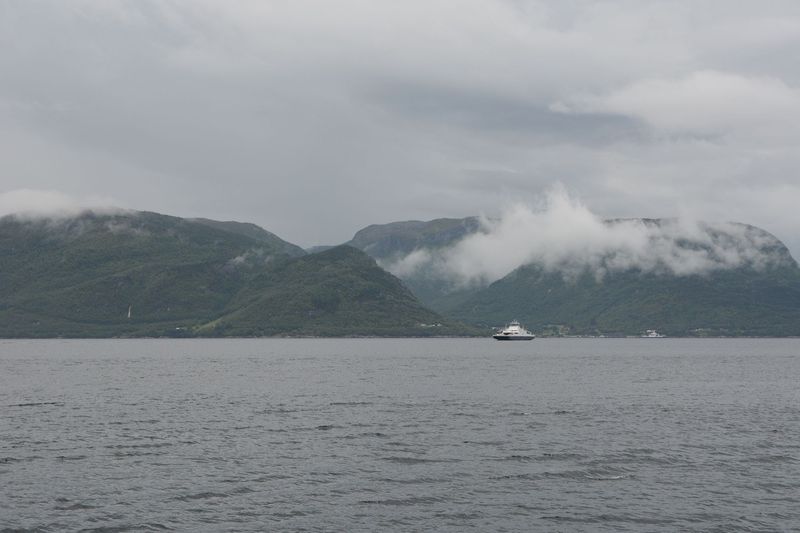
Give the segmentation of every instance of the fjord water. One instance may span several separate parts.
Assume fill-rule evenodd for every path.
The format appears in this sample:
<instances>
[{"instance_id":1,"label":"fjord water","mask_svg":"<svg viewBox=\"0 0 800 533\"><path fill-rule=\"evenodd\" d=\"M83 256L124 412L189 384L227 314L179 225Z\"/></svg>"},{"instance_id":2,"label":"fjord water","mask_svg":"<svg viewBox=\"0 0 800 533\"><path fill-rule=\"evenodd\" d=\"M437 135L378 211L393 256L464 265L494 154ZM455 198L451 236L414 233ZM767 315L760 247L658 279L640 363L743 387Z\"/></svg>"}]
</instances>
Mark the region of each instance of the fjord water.
<instances>
[{"instance_id":1,"label":"fjord water","mask_svg":"<svg viewBox=\"0 0 800 533\"><path fill-rule=\"evenodd\" d=\"M65 530L302 531L434 530L453 531L786 531L800 529L800 339L538 339L532 342L498 343L488 339L212 340L0 341L0 530L61 531Z\"/></svg>"}]
</instances>

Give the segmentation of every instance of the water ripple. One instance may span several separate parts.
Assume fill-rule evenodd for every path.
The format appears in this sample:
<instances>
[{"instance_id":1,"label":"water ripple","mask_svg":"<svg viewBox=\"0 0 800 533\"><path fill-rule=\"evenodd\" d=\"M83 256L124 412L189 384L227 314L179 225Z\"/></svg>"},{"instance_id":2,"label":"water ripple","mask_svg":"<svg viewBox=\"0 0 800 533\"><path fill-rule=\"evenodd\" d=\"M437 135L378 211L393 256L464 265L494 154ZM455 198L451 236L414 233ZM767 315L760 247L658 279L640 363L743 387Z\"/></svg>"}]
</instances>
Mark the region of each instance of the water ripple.
<instances>
[{"instance_id":1,"label":"water ripple","mask_svg":"<svg viewBox=\"0 0 800 533\"><path fill-rule=\"evenodd\" d=\"M220 341L4 341L0 369L0 532L121 531L605 531L670 533L676 531L794 531L800 521L800 408L797 402L800 341L664 340L643 351L643 343L609 339L562 339L509 347L478 340L271 340L243 339Z\"/></svg>"}]
</instances>

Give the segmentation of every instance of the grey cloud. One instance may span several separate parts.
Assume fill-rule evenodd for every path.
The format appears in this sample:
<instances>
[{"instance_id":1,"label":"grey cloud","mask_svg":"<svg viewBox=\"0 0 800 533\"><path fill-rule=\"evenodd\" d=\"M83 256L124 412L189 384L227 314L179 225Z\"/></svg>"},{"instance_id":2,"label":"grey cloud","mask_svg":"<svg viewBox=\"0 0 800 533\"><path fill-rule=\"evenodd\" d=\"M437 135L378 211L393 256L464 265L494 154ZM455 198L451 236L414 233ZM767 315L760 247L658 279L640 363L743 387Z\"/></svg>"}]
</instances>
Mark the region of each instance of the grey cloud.
<instances>
[{"instance_id":1,"label":"grey cloud","mask_svg":"<svg viewBox=\"0 0 800 533\"><path fill-rule=\"evenodd\" d=\"M765 3L691 2L440 0L397 2L327 1L263 2L75 0L68 2L10 0L0 4L0 194L24 190L58 191L73 198L104 197L122 206L176 214L253 221L300 245L342 242L366 224L402 219L498 213L512 201L532 202L555 181L562 181L601 216L676 216L688 212L702 219L739 220L765 227L800 250L797 176L800 111L790 105L800 83L800 69L792 59L800 53L800 6L792 0ZM704 73L714 73L717 84L697 85ZM718 103L719 114L708 113Z\"/></svg>"},{"instance_id":2,"label":"grey cloud","mask_svg":"<svg viewBox=\"0 0 800 533\"><path fill-rule=\"evenodd\" d=\"M421 120L425 122L440 122L475 131L486 136L504 136L509 134L526 137L540 145L569 143L599 146L625 141L633 142L648 139L649 135L646 127L642 121L619 113L572 113L554 112L545 104L509 98L487 92L474 92L456 87L438 87L394 83L385 85L372 93L374 98L389 109L409 120Z\"/></svg>"}]
</instances>

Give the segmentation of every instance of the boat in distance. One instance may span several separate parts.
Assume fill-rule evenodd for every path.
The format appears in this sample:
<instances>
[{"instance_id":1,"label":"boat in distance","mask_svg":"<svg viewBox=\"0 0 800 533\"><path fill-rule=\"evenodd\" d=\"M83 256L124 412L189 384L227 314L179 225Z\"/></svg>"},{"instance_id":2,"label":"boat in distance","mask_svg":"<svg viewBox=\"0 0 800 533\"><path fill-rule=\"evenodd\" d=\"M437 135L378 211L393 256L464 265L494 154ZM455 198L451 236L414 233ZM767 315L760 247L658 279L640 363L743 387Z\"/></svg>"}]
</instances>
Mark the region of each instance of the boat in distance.
<instances>
[{"instance_id":1,"label":"boat in distance","mask_svg":"<svg viewBox=\"0 0 800 533\"><path fill-rule=\"evenodd\" d=\"M536 337L534 334L523 327L518 321L514 320L499 332L492 336L494 339L503 341L520 340L532 340Z\"/></svg>"}]
</instances>

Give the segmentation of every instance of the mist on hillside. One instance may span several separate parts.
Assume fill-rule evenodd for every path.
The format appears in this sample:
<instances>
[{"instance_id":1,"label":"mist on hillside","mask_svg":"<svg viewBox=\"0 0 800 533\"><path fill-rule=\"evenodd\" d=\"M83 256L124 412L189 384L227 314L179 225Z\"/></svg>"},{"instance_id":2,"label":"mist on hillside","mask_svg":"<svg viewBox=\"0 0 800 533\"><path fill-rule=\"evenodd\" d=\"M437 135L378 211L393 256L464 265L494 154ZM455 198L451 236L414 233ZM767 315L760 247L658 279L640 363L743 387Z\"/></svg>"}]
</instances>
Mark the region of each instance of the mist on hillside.
<instances>
[{"instance_id":1,"label":"mist on hillside","mask_svg":"<svg viewBox=\"0 0 800 533\"><path fill-rule=\"evenodd\" d=\"M561 186L550 190L537 206L513 205L496 218L481 217L480 229L445 249L420 248L401 258L381 265L400 277L421 276L446 279L457 285L487 284L500 279L522 265L536 265L549 272L560 272L567 280L589 271L600 281L609 273L632 270L644 272L682 276L707 274L716 270L745 267L760 269L786 261L785 249L775 237L757 228L737 223L710 223L684 218L654 220L640 219L605 220L592 212L578 199L570 195Z\"/></svg>"},{"instance_id":2,"label":"mist on hillside","mask_svg":"<svg viewBox=\"0 0 800 533\"><path fill-rule=\"evenodd\" d=\"M131 212L130 210L115 207L115 202L112 198L96 195L85 196L81 197L67 194L54 190L19 189L12 191L0 193L0 217L12 215L15 219L24 220L57 219L74 218L88 211L98 214L117 214Z\"/></svg>"}]
</instances>

